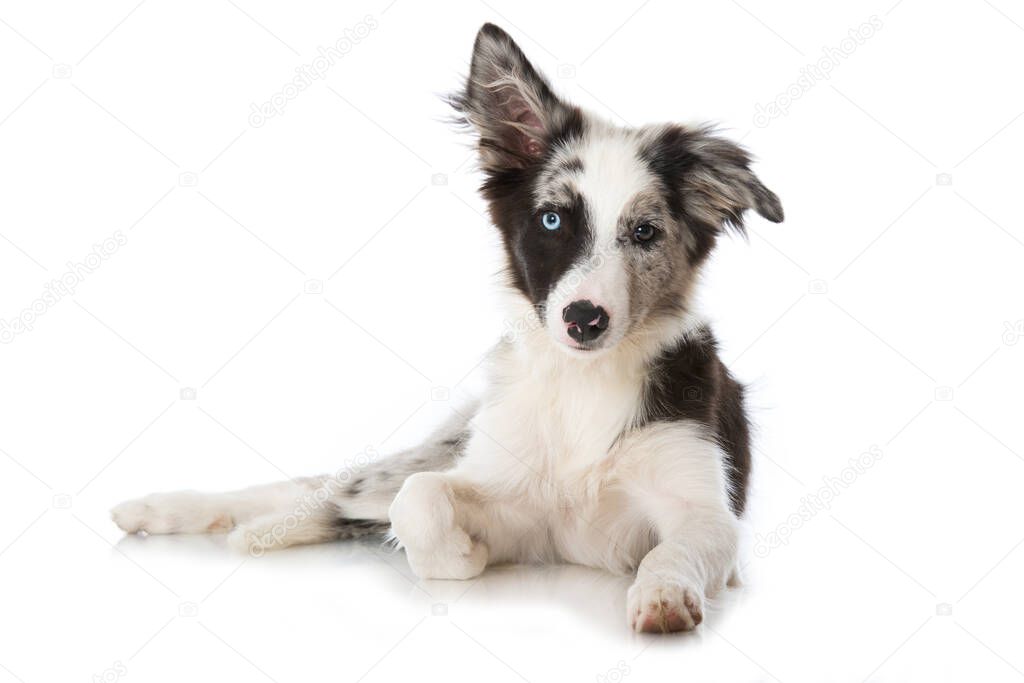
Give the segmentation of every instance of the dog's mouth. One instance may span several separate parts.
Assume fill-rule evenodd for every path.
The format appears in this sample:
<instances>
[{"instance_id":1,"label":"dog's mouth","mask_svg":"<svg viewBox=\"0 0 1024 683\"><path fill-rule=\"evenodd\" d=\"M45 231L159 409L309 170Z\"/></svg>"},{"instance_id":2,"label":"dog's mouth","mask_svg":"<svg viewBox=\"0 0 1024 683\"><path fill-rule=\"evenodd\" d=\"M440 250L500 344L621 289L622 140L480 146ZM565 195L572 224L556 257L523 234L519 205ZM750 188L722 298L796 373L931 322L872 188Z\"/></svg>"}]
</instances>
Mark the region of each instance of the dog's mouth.
<instances>
[{"instance_id":1,"label":"dog's mouth","mask_svg":"<svg viewBox=\"0 0 1024 683\"><path fill-rule=\"evenodd\" d=\"M557 346L570 355L575 356L585 356L592 357L599 354L614 345L607 343L608 339L604 338L596 340L580 340L573 338L567 330L566 333L556 334L553 341Z\"/></svg>"},{"instance_id":2,"label":"dog's mouth","mask_svg":"<svg viewBox=\"0 0 1024 683\"><path fill-rule=\"evenodd\" d=\"M574 351L589 352L594 351L598 349L598 345L594 344L577 342L572 342L565 345Z\"/></svg>"}]
</instances>

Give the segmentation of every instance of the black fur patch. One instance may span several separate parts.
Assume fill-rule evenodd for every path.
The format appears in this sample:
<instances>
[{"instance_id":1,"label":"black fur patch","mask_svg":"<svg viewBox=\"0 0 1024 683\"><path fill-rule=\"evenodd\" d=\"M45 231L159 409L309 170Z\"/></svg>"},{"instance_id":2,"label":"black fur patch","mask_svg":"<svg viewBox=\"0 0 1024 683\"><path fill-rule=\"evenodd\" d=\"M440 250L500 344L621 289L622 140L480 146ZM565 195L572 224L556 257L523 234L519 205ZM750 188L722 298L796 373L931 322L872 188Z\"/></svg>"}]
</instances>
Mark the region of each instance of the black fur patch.
<instances>
[{"instance_id":1,"label":"black fur patch","mask_svg":"<svg viewBox=\"0 0 1024 683\"><path fill-rule=\"evenodd\" d=\"M578 198L569 206L542 207L541 211L535 210L532 191L544 169L550 166L550 152L542 160L525 167L490 171L481 189L484 196L489 202L491 218L501 233L507 257L511 282L536 306L543 303L551 289L572 265L579 261L591 242L591 231L582 199ZM567 124L548 141L548 150L554 149L583 135L583 122L581 113L575 110ZM556 210L560 215L563 223L558 230L548 231L541 225L540 214L545 210Z\"/></svg>"},{"instance_id":2,"label":"black fur patch","mask_svg":"<svg viewBox=\"0 0 1024 683\"><path fill-rule=\"evenodd\" d=\"M730 504L734 513L739 517L744 510L751 465L749 425L743 405L744 387L732 377L718 356L717 343L709 329L705 327L696 334L688 336L672 348L667 349L652 363L647 380L645 400L649 408L646 421L638 426L663 421L693 420L705 426L724 450L730 487Z\"/></svg>"},{"instance_id":3,"label":"black fur patch","mask_svg":"<svg viewBox=\"0 0 1024 683\"><path fill-rule=\"evenodd\" d=\"M335 517L333 521L333 526L336 531L339 539L350 539L373 535L379 535L387 533L390 527L390 522L385 520L350 518Z\"/></svg>"},{"instance_id":4,"label":"black fur patch","mask_svg":"<svg viewBox=\"0 0 1024 683\"><path fill-rule=\"evenodd\" d=\"M486 176L481 191L489 203L491 218L501 232L507 256L511 284L522 291L537 307L543 302L549 290L579 257L590 240L582 203L566 207L535 207L532 193L542 178L557 170L576 171L583 167L577 158L554 160L554 151L583 136L585 120L581 110L558 99L547 81L532 65L509 35L493 24L485 24L477 35L469 76L462 91L449 97L449 102L458 114L457 121L476 128L482 170ZM542 211L557 210L562 216L562 228L546 233L540 223L538 208Z\"/></svg>"}]
</instances>

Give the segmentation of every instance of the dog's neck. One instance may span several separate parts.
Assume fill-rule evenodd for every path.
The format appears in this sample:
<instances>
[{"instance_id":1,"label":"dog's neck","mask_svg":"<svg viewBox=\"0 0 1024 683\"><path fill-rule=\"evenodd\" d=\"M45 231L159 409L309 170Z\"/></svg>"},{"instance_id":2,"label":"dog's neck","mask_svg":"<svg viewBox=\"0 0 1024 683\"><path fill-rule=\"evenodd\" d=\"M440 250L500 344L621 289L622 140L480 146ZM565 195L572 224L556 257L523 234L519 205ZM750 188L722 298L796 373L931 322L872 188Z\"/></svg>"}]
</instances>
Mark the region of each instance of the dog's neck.
<instances>
[{"instance_id":1,"label":"dog's neck","mask_svg":"<svg viewBox=\"0 0 1024 683\"><path fill-rule=\"evenodd\" d=\"M525 296L518 295L511 300L506 319L521 321L507 326L505 336L490 359L490 381L476 425L488 436L487 441L499 443L522 457L528 457L536 470L550 473L562 482L583 481L609 453L610 446L627 430L644 419L652 366L659 355L674 347L700 325L695 315L664 314L634 329L612 348L590 354L571 353L561 348Z\"/></svg>"}]
</instances>

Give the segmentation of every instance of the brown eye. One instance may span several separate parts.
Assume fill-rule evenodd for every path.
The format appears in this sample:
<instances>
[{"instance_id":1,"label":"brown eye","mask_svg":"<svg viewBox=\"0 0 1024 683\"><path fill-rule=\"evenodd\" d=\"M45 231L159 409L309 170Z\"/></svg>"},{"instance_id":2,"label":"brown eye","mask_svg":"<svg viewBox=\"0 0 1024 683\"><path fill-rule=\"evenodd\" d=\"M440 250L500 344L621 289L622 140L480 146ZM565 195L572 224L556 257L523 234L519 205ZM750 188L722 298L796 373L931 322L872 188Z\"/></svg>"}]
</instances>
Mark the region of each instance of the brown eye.
<instances>
[{"instance_id":1,"label":"brown eye","mask_svg":"<svg viewBox=\"0 0 1024 683\"><path fill-rule=\"evenodd\" d=\"M635 227L633 234L634 241L639 242L647 242L654 238L656 234L656 228L652 225L648 223L644 223Z\"/></svg>"}]
</instances>

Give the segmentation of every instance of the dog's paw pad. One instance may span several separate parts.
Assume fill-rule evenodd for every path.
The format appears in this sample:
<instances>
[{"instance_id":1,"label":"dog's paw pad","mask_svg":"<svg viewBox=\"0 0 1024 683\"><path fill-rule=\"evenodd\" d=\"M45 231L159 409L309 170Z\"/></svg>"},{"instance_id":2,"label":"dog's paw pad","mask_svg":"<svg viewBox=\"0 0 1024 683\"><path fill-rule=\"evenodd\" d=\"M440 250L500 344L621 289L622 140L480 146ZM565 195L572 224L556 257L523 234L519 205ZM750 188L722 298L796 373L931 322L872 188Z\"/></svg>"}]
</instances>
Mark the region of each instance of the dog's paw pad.
<instances>
[{"instance_id":1,"label":"dog's paw pad","mask_svg":"<svg viewBox=\"0 0 1024 683\"><path fill-rule=\"evenodd\" d=\"M662 633L694 630L703 620L703 599L697 589L683 584L664 582L642 584L638 582L631 588L627 597L628 618L631 628L637 632Z\"/></svg>"}]
</instances>

